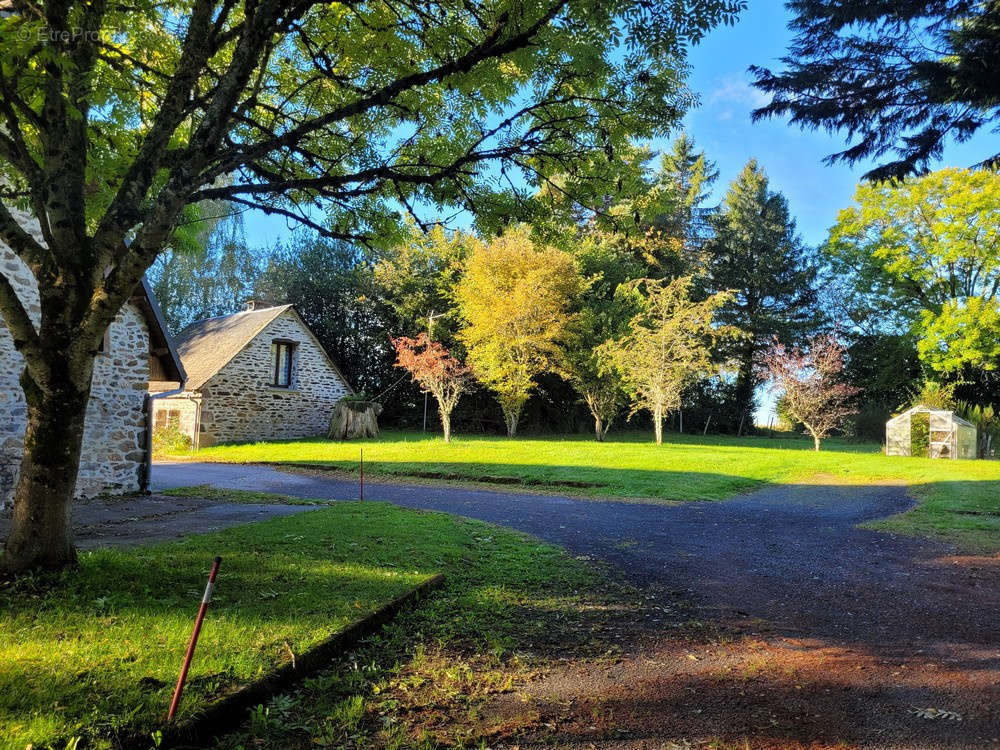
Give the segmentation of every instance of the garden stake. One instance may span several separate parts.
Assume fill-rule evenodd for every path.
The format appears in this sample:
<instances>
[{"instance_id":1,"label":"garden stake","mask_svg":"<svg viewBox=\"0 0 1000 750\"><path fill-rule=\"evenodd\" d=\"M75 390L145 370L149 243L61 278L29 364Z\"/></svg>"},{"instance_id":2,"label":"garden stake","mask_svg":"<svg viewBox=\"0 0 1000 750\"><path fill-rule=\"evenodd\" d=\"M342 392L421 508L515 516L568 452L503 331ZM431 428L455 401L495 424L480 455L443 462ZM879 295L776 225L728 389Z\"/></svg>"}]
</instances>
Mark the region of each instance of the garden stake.
<instances>
[{"instance_id":1,"label":"garden stake","mask_svg":"<svg viewBox=\"0 0 1000 750\"><path fill-rule=\"evenodd\" d=\"M363 458L363 449L360 449L360 500L363 501L364 499L364 481Z\"/></svg>"},{"instance_id":2,"label":"garden stake","mask_svg":"<svg viewBox=\"0 0 1000 750\"><path fill-rule=\"evenodd\" d=\"M175 689L167 717L168 722L172 721L176 713L202 625L212 593L222 557L216 556L214 560L198 613L179 677Z\"/></svg>"}]
</instances>

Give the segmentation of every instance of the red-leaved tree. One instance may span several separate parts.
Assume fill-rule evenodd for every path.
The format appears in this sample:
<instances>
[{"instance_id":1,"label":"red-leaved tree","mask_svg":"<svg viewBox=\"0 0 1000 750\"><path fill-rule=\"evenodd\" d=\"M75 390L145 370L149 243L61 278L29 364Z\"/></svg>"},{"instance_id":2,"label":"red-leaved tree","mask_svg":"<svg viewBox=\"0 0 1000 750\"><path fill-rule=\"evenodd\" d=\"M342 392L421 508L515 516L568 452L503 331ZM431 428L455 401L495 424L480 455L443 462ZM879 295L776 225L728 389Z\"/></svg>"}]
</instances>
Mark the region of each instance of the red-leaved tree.
<instances>
[{"instance_id":1,"label":"red-leaved tree","mask_svg":"<svg viewBox=\"0 0 1000 750\"><path fill-rule=\"evenodd\" d=\"M393 340L397 355L395 366L407 370L423 391L431 394L437 400L445 442L450 442L451 428L451 414L461 395L469 390L471 382L471 374L469 369L451 354L449 350L440 343L429 339L426 333L421 333L416 338L402 337Z\"/></svg>"},{"instance_id":2,"label":"red-leaved tree","mask_svg":"<svg viewBox=\"0 0 1000 750\"><path fill-rule=\"evenodd\" d=\"M767 354L764 365L773 389L783 396L788 412L803 425L813 438L815 450L819 452L821 441L848 416L853 412L852 400L860 391L841 380L845 351L834 335L826 334L813 337L805 350L795 347L786 347L776 340Z\"/></svg>"}]
</instances>

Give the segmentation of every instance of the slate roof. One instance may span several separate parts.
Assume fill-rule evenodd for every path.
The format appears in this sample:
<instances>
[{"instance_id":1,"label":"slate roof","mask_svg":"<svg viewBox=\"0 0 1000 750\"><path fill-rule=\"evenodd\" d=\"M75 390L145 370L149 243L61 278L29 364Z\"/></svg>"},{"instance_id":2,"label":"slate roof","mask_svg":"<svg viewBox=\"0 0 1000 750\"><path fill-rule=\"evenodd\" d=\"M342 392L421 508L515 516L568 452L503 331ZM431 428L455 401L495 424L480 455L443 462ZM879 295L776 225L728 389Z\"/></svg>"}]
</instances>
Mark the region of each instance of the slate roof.
<instances>
[{"instance_id":1,"label":"slate roof","mask_svg":"<svg viewBox=\"0 0 1000 750\"><path fill-rule=\"evenodd\" d=\"M269 324L293 305L282 305L274 307L244 311L233 314L196 321L185 328L177 337L177 349L187 374L187 390L197 390L228 363L248 343Z\"/></svg>"}]
</instances>

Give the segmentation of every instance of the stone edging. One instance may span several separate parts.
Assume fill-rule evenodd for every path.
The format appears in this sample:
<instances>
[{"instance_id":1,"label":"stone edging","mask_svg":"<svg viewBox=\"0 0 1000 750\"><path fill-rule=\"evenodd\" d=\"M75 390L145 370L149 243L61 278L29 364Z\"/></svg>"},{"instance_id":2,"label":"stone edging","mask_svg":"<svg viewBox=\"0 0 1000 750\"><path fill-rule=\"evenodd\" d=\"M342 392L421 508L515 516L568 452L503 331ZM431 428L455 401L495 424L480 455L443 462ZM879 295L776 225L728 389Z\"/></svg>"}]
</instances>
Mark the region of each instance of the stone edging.
<instances>
[{"instance_id":1,"label":"stone edging","mask_svg":"<svg viewBox=\"0 0 1000 750\"><path fill-rule=\"evenodd\" d=\"M244 721L248 710L266 701L305 677L329 665L330 661L356 645L360 640L374 633L391 620L405 607L440 587L444 581L444 574L435 574L412 589L365 617L355 621L302 654L296 655L294 663L285 664L201 710L196 716L178 725L162 728L163 736L162 747L185 745L200 746ZM123 750L147 750L151 744L148 735L133 737L121 743Z\"/></svg>"}]
</instances>

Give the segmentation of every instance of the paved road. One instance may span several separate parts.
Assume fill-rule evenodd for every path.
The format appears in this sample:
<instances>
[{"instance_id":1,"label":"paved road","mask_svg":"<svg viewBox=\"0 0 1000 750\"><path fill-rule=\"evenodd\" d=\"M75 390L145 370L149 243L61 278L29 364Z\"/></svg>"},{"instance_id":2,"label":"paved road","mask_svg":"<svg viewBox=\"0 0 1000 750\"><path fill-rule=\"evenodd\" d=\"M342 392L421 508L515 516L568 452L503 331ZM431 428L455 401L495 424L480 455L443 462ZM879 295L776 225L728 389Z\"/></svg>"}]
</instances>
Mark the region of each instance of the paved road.
<instances>
[{"instance_id":1,"label":"paved road","mask_svg":"<svg viewBox=\"0 0 1000 750\"><path fill-rule=\"evenodd\" d=\"M984 558L971 563L950 557L952 551L943 545L857 529L857 523L903 511L912 504L901 486L780 485L723 502L692 502L669 506L582 500L564 497L439 486L374 483L365 486L366 499L462 515L518 529L564 546L576 554L601 558L639 584L653 583L692 596L698 604L724 617L765 618L774 628L907 651L922 648L979 653L978 664L985 652L991 668L1000 663L995 623L1000 622L1000 590L997 585L997 567ZM274 492L309 498L358 499L357 483L324 476L292 474L261 466L185 463L155 465L153 481L156 488L210 484L216 487Z\"/></svg>"}]
</instances>

